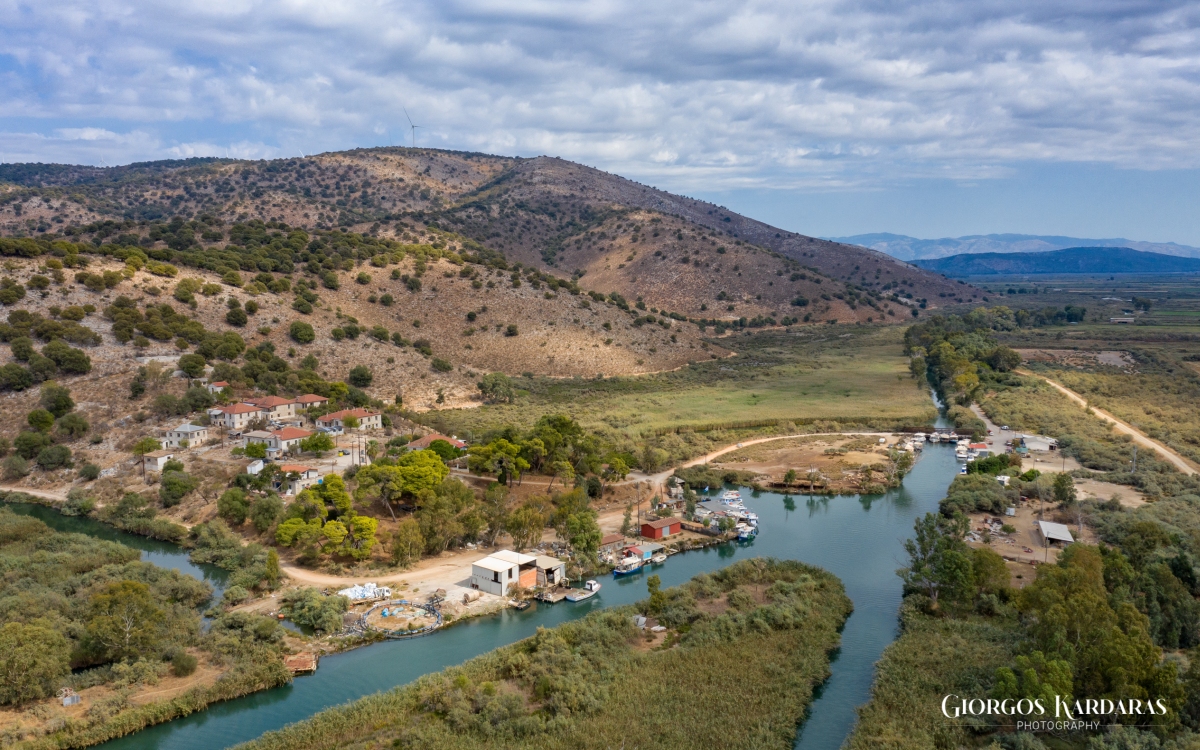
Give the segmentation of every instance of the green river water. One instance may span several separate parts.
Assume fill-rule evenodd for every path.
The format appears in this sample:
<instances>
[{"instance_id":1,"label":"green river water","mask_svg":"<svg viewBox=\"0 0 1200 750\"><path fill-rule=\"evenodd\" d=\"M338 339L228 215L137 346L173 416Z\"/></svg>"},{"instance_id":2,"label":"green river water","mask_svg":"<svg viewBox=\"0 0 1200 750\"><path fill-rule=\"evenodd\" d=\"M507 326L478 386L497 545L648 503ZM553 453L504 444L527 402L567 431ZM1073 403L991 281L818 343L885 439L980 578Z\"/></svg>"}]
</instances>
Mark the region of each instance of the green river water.
<instances>
[{"instance_id":1,"label":"green river water","mask_svg":"<svg viewBox=\"0 0 1200 750\"><path fill-rule=\"evenodd\" d=\"M760 515L760 534L753 542L723 545L672 556L665 565L654 568L665 586L678 585L701 572L715 570L743 557L762 556L796 559L825 568L840 577L856 608L844 627L841 647L831 666L832 676L821 686L799 731L795 747L801 750L836 750L854 726L855 708L868 700L876 660L896 635L901 583L894 571L903 565L903 541L910 536L916 516L935 510L958 469L951 447L929 444L899 489L877 496L793 497L742 490L748 507ZM328 708L398 685L532 635L538 627L557 625L602 607L630 603L646 597L645 573L620 579L604 578L601 594L583 603L538 604L528 610L469 620L423 638L384 642L323 658L315 675L298 678L290 685L211 706L206 711L103 744L104 750L213 750L230 747ZM18 509L38 516L57 529L98 535L140 548L146 561L192 574L222 589L225 571L191 563L179 547L121 533L91 520L65 517L39 506L23 506Z\"/></svg>"}]
</instances>

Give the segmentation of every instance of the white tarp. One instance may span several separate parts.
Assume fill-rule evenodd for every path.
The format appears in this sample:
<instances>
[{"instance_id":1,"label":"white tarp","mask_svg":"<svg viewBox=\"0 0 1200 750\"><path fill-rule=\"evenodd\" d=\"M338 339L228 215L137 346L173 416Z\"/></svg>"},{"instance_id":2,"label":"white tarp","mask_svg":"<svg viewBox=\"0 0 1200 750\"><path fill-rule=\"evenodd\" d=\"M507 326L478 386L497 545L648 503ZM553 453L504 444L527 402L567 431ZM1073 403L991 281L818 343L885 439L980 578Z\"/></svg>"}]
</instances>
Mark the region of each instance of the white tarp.
<instances>
[{"instance_id":1,"label":"white tarp","mask_svg":"<svg viewBox=\"0 0 1200 750\"><path fill-rule=\"evenodd\" d=\"M392 595L390 588L384 587L379 587L374 583L364 583L366 584L357 585L338 591L337 593L348 598L353 601L358 600L380 598L388 598Z\"/></svg>"}]
</instances>

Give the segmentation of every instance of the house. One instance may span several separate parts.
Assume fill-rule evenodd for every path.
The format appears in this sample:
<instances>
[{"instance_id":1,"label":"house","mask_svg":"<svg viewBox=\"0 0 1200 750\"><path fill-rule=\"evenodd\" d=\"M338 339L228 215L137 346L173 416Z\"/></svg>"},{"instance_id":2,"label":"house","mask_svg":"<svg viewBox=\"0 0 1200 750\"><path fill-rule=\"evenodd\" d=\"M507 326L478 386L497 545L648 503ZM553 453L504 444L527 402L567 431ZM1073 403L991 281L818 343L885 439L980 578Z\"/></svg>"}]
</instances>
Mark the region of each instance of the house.
<instances>
[{"instance_id":1,"label":"house","mask_svg":"<svg viewBox=\"0 0 1200 750\"><path fill-rule=\"evenodd\" d=\"M1022 447L1031 452L1049 452L1057 449L1057 441L1052 438L1034 435L1023 435L1020 439Z\"/></svg>"},{"instance_id":2,"label":"house","mask_svg":"<svg viewBox=\"0 0 1200 750\"><path fill-rule=\"evenodd\" d=\"M658 539L667 537L681 532L680 519L672 517L642 522L640 529L640 535L645 538Z\"/></svg>"},{"instance_id":3,"label":"house","mask_svg":"<svg viewBox=\"0 0 1200 750\"><path fill-rule=\"evenodd\" d=\"M295 496L305 489L322 481L318 469L302 465L286 464L280 466L280 478L276 487L281 490L281 494Z\"/></svg>"},{"instance_id":4,"label":"house","mask_svg":"<svg viewBox=\"0 0 1200 750\"><path fill-rule=\"evenodd\" d=\"M537 586L555 586L566 580L565 571L565 564L563 561L547 556L540 555L536 557L535 566L537 573Z\"/></svg>"},{"instance_id":5,"label":"house","mask_svg":"<svg viewBox=\"0 0 1200 750\"><path fill-rule=\"evenodd\" d=\"M307 409L313 407L322 407L328 404L329 400L328 398L314 394L305 394L298 397L294 400L297 409Z\"/></svg>"},{"instance_id":6,"label":"house","mask_svg":"<svg viewBox=\"0 0 1200 750\"><path fill-rule=\"evenodd\" d=\"M143 454L143 461L144 471L150 471L161 472L166 463L174 457L174 451L164 449Z\"/></svg>"},{"instance_id":7,"label":"house","mask_svg":"<svg viewBox=\"0 0 1200 750\"><path fill-rule=\"evenodd\" d=\"M258 406L242 403L219 408L219 416L214 418L220 425L230 429L242 429L251 422L263 417L264 413Z\"/></svg>"},{"instance_id":8,"label":"house","mask_svg":"<svg viewBox=\"0 0 1200 750\"><path fill-rule=\"evenodd\" d=\"M1046 545L1057 542L1062 542L1066 544L1072 544L1074 540L1067 526L1059 523L1040 521L1038 523L1043 540Z\"/></svg>"},{"instance_id":9,"label":"house","mask_svg":"<svg viewBox=\"0 0 1200 750\"><path fill-rule=\"evenodd\" d=\"M537 584L536 557L503 550L472 563L471 587L503 597L512 584L531 587ZM523 583L527 578L529 583Z\"/></svg>"},{"instance_id":10,"label":"house","mask_svg":"<svg viewBox=\"0 0 1200 750\"><path fill-rule=\"evenodd\" d=\"M600 553L612 553L624 546L624 536L620 532L603 536L600 543Z\"/></svg>"},{"instance_id":11,"label":"house","mask_svg":"<svg viewBox=\"0 0 1200 750\"><path fill-rule=\"evenodd\" d=\"M220 395L225 389L230 388L230 384L225 381L210 382L206 387L209 393L213 395Z\"/></svg>"},{"instance_id":12,"label":"house","mask_svg":"<svg viewBox=\"0 0 1200 750\"><path fill-rule=\"evenodd\" d=\"M637 558L645 561L649 561L653 555L663 549L662 545L654 543L646 543L638 545L632 545L625 548L624 553L624 558Z\"/></svg>"},{"instance_id":13,"label":"house","mask_svg":"<svg viewBox=\"0 0 1200 750\"><path fill-rule=\"evenodd\" d=\"M271 442L274 436L273 432L262 430L254 430L248 432L243 435L244 440L243 445L248 445L252 443L262 443L267 444L268 448L271 449Z\"/></svg>"},{"instance_id":14,"label":"house","mask_svg":"<svg viewBox=\"0 0 1200 750\"><path fill-rule=\"evenodd\" d=\"M284 428L270 432L271 438L268 443L271 448L278 451L285 452L294 450L299 452L301 441L313 434L313 432L295 427L284 427Z\"/></svg>"},{"instance_id":15,"label":"house","mask_svg":"<svg viewBox=\"0 0 1200 750\"><path fill-rule=\"evenodd\" d=\"M294 417L296 412L296 403L292 400L274 396L268 396L254 399L246 399L243 403L257 407L264 412L269 419L283 419Z\"/></svg>"},{"instance_id":16,"label":"house","mask_svg":"<svg viewBox=\"0 0 1200 750\"><path fill-rule=\"evenodd\" d=\"M188 424L183 424L167 432L163 442L165 448L183 448L200 445L207 441L209 436L207 427Z\"/></svg>"},{"instance_id":17,"label":"house","mask_svg":"<svg viewBox=\"0 0 1200 750\"><path fill-rule=\"evenodd\" d=\"M370 411L362 408L340 410L320 417L316 421L318 427L345 429L345 420L352 417L358 420L359 429L378 429L382 427L382 413Z\"/></svg>"},{"instance_id":18,"label":"house","mask_svg":"<svg viewBox=\"0 0 1200 750\"><path fill-rule=\"evenodd\" d=\"M428 449L433 442L440 440L447 442L452 446L460 450L465 448L467 444L463 441L459 440L455 437L450 437L437 433L432 433L410 443L406 446L407 450L411 451Z\"/></svg>"}]
</instances>

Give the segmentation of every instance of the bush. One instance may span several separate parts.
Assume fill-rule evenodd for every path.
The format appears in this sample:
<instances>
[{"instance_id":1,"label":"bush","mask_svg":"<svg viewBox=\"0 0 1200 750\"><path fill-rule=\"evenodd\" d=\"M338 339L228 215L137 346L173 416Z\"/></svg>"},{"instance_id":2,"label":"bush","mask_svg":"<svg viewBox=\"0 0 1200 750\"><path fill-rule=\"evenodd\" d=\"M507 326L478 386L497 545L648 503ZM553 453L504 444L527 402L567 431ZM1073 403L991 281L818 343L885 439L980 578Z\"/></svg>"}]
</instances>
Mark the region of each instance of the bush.
<instances>
[{"instance_id":1,"label":"bush","mask_svg":"<svg viewBox=\"0 0 1200 750\"><path fill-rule=\"evenodd\" d=\"M77 439L82 437L90 430L90 424L81 414L73 412L62 416L55 424L55 429L60 439L71 440Z\"/></svg>"},{"instance_id":2,"label":"bush","mask_svg":"<svg viewBox=\"0 0 1200 750\"><path fill-rule=\"evenodd\" d=\"M369 387L373 381L373 374L367 366L363 365L358 365L350 370L347 381L349 384L359 388Z\"/></svg>"},{"instance_id":3,"label":"bush","mask_svg":"<svg viewBox=\"0 0 1200 750\"><path fill-rule=\"evenodd\" d=\"M198 661L196 657L182 650L175 653L171 660L171 670L173 675L179 677L184 677L189 676L194 673L198 665Z\"/></svg>"},{"instance_id":4,"label":"bush","mask_svg":"<svg viewBox=\"0 0 1200 750\"><path fill-rule=\"evenodd\" d=\"M225 491L220 497L217 504L218 515L233 526L239 526L245 522L249 509L245 493L242 489L235 487Z\"/></svg>"},{"instance_id":5,"label":"bush","mask_svg":"<svg viewBox=\"0 0 1200 750\"><path fill-rule=\"evenodd\" d=\"M510 324L506 327L504 335L508 337L516 337L519 333L518 326L515 324Z\"/></svg>"},{"instance_id":6,"label":"bush","mask_svg":"<svg viewBox=\"0 0 1200 750\"><path fill-rule=\"evenodd\" d=\"M12 481L17 480L25 476L29 473L29 468L28 463L25 459L18 455L12 455L5 458L0 464L0 473L1 471L5 480Z\"/></svg>"},{"instance_id":7,"label":"bush","mask_svg":"<svg viewBox=\"0 0 1200 750\"><path fill-rule=\"evenodd\" d=\"M310 324L300 321L296 321L290 324L289 335L296 343L307 344L315 341L315 333L313 328Z\"/></svg>"},{"instance_id":8,"label":"bush","mask_svg":"<svg viewBox=\"0 0 1200 750\"><path fill-rule=\"evenodd\" d=\"M443 373L453 371L453 365L447 360L434 357L431 362L432 370Z\"/></svg>"},{"instance_id":9,"label":"bush","mask_svg":"<svg viewBox=\"0 0 1200 750\"><path fill-rule=\"evenodd\" d=\"M323 286L332 290L337 290L339 287L339 280L337 274L331 271L322 274L321 278Z\"/></svg>"},{"instance_id":10,"label":"bush","mask_svg":"<svg viewBox=\"0 0 1200 750\"><path fill-rule=\"evenodd\" d=\"M70 449L62 444L45 448L40 451L36 459L36 463L44 470L55 470L61 468L69 468L72 464L72 454Z\"/></svg>"},{"instance_id":11,"label":"bush","mask_svg":"<svg viewBox=\"0 0 1200 750\"><path fill-rule=\"evenodd\" d=\"M271 494L255 499L250 507L249 517L256 530L260 533L265 533L277 521L283 510L283 504L279 495Z\"/></svg>"},{"instance_id":12,"label":"bush","mask_svg":"<svg viewBox=\"0 0 1200 750\"><path fill-rule=\"evenodd\" d=\"M250 592L244 587L237 585L232 585L224 591L222 599L224 604L232 606L243 602L250 598Z\"/></svg>"},{"instance_id":13,"label":"bush","mask_svg":"<svg viewBox=\"0 0 1200 750\"><path fill-rule=\"evenodd\" d=\"M54 422L54 418L52 414L46 410L38 408L28 413L27 418L27 425L38 433L48 433L53 426Z\"/></svg>"},{"instance_id":14,"label":"bush","mask_svg":"<svg viewBox=\"0 0 1200 750\"><path fill-rule=\"evenodd\" d=\"M38 432L30 432L26 431L20 433L14 441L14 449L18 455L27 460L32 460L39 454L41 450L49 446L52 441L49 436Z\"/></svg>"},{"instance_id":15,"label":"bush","mask_svg":"<svg viewBox=\"0 0 1200 750\"><path fill-rule=\"evenodd\" d=\"M180 503L182 498L198 486L198 480L181 471L163 471L159 496L164 507L172 507Z\"/></svg>"},{"instance_id":16,"label":"bush","mask_svg":"<svg viewBox=\"0 0 1200 750\"><path fill-rule=\"evenodd\" d=\"M371 283L372 279L371 275L365 272L360 272L356 278L356 283L362 285L366 285Z\"/></svg>"},{"instance_id":17,"label":"bush","mask_svg":"<svg viewBox=\"0 0 1200 750\"><path fill-rule=\"evenodd\" d=\"M100 476L101 469L98 465L88 462L80 469L79 474L80 478L86 481L92 481L96 479Z\"/></svg>"},{"instance_id":18,"label":"bush","mask_svg":"<svg viewBox=\"0 0 1200 750\"><path fill-rule=\"evenodd\" d=\"M228 310L225 319L227 324L238 327L244 327L248 321L248 316L245 310L239 307Z\"/></svg>"}]
</instances>

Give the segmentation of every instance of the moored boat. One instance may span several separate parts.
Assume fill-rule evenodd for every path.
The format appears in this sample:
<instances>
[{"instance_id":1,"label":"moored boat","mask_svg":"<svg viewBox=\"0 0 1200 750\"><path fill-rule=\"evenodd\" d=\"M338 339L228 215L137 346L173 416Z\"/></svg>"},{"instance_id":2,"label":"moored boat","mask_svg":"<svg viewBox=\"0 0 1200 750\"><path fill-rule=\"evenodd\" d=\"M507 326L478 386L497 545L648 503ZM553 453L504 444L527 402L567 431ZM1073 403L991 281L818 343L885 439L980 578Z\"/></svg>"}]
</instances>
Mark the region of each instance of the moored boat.
<instances>
[{"instance_id":1,"label":"moored boat","mask_svg":"<svg viewBox=\"0 0 1200 750\"><path fill-rule=\"evenodd\" d=\"M595 595L601 589L601 584L594 580L588 580L581 589L574 589L564 597L569 601L574 602L582 601Z\"/></svg>"},{"instance_id":2,"label":"moored boat","mask_svg":"<svg viewBox=\"0 0 1200 750\"><path fill-rule=\"evenodd\" d=\"M639 571L643 566L643 560L639 558L625 558L617 564L613 571L614 577L633 574Z\"/></svg>"},{"instance_id":3,"label":"moored boat","mask_svg":"<svg viewBox=\"0 0 1200 750\"><path fill-rule=\"evenodd\" d=\"M660 565L665 563L667 559L667 554L659 552L650 557L650 562L657 565Z\"/></svg>"}]
</instances>

